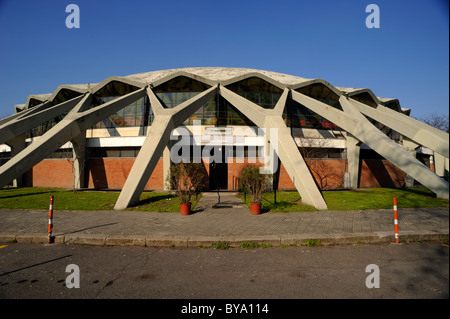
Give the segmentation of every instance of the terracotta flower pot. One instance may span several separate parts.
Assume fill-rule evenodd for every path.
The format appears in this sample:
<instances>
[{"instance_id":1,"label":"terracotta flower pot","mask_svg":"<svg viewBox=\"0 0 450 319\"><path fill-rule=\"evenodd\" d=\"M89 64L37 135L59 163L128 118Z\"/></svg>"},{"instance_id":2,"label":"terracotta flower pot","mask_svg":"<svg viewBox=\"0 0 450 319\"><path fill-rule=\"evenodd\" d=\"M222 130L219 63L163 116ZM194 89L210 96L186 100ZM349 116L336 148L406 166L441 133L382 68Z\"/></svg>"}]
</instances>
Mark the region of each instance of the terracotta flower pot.
<instances>
[{"instance_id":1,"label":"terracotta flower pot","mask_svg":"<svg viewBox=\"0 0 450 319\"><path fill-rule=\"evenodd\" d=\"M250 203L251 213L251 214L258 215L261 213L261 203Z\"/></svg>"},{"instance_id":2,"label":"terracotta flower pot","mask_svg":"<svg viewBox=\"0 0 450 319\"><path fill-rule=\"evenodd\" d=\"M191 211L191 203L183 204L182 202L180 205L180 209L181 215L189 215Z\"/></svg>"}]
</instances>

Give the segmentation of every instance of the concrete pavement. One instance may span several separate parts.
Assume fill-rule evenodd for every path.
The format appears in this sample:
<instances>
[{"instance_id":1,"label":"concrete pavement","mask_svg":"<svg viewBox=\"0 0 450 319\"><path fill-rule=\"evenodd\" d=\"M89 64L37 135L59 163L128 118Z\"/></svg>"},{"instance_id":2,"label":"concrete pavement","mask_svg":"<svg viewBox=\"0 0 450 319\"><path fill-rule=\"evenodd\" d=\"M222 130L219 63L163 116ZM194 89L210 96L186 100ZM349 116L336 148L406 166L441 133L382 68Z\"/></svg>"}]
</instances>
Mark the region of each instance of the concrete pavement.
<instances>
[{"instance_id":1,"label":"concrete pavement","mask_svg":"<svg viewBox=\"0 0 450 319\"><path fill-rule=\"evenodd\" d=\"M243 242L269 243L273 246L303 244L309 239L320 240L321 244L394 243L394 233L393 210L322 211L290 213L266 213L259 215L252 215L240 199L230 192L221 192L219 205L217 193L205 193L195 212L187 217L177 213L166 213L123 211L59 211L55 208L53 219L53 236L56 243L100 245L124 245L186 247L210 247L213 242L226 241L232 247L238 247ZM398 209L400 242L406 241L449 240L449 208L426 208ZM20 210L0 209L0 243L16 242L29 243L47 243L48 211Z\"/></svg>"}]
</instances>

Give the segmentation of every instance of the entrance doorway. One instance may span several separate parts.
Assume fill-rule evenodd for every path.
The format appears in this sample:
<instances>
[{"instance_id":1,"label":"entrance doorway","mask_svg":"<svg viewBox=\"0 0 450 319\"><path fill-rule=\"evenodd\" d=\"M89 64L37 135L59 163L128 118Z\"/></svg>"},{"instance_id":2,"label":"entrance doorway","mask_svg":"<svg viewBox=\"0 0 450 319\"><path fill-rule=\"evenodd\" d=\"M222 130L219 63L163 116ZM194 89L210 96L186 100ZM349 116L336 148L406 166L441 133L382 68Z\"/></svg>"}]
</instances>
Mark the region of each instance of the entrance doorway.
<instances>
[{"instance_id":1,"label":"entrance doorway","mask_svg":"<svg viewBox=\"0 0 450 319\"><path fill-rule=\"evenodd\" d=\"M225 160L225 152L223 147L215 147L213 152L219 152L219 154L214 154L214 156L210 158L209 171L209 189L211 190L224 189L228 189L228 164ZM214 161L214 158L222 160L219 162Z\"/></svg>"}]
</instances>

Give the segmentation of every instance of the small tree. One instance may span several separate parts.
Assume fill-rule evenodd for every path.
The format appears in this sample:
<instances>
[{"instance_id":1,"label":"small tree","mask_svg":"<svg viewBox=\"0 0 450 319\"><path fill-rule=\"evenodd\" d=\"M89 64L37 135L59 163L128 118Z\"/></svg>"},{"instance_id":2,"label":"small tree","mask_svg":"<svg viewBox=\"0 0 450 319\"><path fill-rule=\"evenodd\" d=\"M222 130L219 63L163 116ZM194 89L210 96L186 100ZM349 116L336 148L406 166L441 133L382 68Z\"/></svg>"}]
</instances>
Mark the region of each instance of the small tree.
<instances>
[{"instance_id":1,"label":"small tree","mask_svg":"<svg viewBox=\"0 0 450 319\"><path fill-rule=\"evenodd\" d=\"M205 177L204 168L201 163L187 163L181 162L177 164L171 165L169 173L166 182L170 188L176 192L182 204L189 204L193 195L197 194L205 185Z\"/></svg>"},{"instance_id":2,"label":"small tree","mask_svg":"<svg viewBox=\"0 0 450 319\"><path fill-rule=\"evenodd\" d=\"M266 186L268 181L268 177L267 174L261 174L259 166L246 166L242 168L242 169L239 175L239 182L245 192L251 193L253 203L261 203L263 194L266 190Z\"/></svg>"},{"instance_id":3,"label":"small tree","mask_svg":"<svg viewBox=\"0 0 450 319\"><path fill-rule=\"evenodd\" d=\"M320 188L323 189L329 188L328 180L340 181L342 186L344 177L343 174L339 174L330 169L327 165L325 160L321 157L327 147L327 140L318 138L301 138L300 141L299 150L305 160L307 165L309 169L317 178L315 178Z\"/></svg>"},{"instance_id":4,"label":"small tree","mask_svg":"<svg viewBox=\"0 0 450 319\"><path fill-rule=\"evenodd\" d=\"M78 189L82 187L82 174L84 173L84 169L86 161L84 157L85 156L82 156L76 155L80 153L73 152L63 152L63 156L67 161L71 167L73 179L73 193L76 194Z\"/></svg>"}]
</instances>

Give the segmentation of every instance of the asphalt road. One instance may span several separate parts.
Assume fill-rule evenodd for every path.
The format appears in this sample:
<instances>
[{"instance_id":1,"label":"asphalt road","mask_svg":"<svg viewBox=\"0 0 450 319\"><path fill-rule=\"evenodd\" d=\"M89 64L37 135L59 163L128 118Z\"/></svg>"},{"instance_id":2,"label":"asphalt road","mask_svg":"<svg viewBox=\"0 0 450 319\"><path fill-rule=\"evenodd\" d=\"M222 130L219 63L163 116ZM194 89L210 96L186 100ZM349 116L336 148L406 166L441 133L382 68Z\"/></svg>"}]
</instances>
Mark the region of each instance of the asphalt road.
<instances>
[{"instance_id":1,"label":"asphalt road","mask_svg":"<svg viewBox=\"0 0 450 319\"><path fill-rule=\"evenodd\" d=\"M0 244L0 299L53 298L88 298L92 299L129 298L171 298L187 300L198 299L249 299L260 298L264 299L355 298L449 298L449 247L438 243L425 243L315 247L262 248L254 249L233 248L226 250L219 249L130 247L89 246L56 244L50 245L26 244ZM372 269L366 270L367 265L378 265L379 288L368 288L365 283L375 284L377 272ZM68 265L75 265L79 272L74 268L68 269Z\"/></svg>"}]
</instances>

